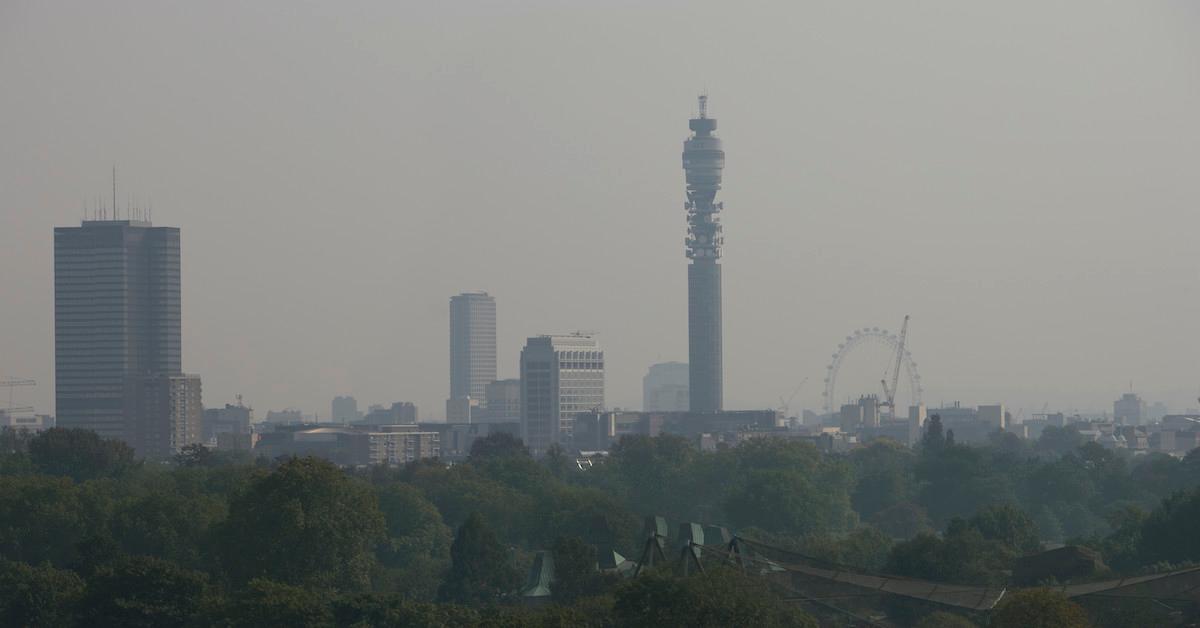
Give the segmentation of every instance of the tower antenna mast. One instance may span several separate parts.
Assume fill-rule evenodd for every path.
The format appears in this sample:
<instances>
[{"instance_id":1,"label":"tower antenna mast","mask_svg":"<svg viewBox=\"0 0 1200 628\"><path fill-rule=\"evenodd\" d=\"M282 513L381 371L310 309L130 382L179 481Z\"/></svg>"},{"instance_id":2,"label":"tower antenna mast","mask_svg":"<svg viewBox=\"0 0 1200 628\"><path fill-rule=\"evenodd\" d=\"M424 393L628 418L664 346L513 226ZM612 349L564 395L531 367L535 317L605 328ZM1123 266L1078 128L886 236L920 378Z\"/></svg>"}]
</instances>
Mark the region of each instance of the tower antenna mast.
<instances>
[{"instance_id":1,"label":"tower antenna mast","mask_svg":"<svg viewBox=\"0 0 1200 628\"><path fill-rule=\"evenodd\" d=\"M112 187L113 209L113 218L115 221L118 217L117 204L117 189L116 168L114 163L112 170Z\"/></svg>"}]
</instances>

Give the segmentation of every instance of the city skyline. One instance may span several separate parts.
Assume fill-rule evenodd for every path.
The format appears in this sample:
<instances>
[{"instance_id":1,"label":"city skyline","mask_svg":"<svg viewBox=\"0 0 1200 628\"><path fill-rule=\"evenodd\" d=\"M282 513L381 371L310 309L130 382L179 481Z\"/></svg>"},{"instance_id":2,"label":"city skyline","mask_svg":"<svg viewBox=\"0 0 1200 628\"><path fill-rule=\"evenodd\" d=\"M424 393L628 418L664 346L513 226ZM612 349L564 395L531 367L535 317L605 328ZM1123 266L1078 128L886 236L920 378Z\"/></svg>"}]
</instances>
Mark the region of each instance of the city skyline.
<instances>
[{"instance_id":1,"label":"city skyline","mask_svg":"<svg viewBox=\"0 0 1200 628\"><path fill-rule=\"evenodd\" d=\"M764 21L721 8L672 30L674 11L650 10L639 27L580 8L532 14L564 25L591 50L622 36L642 50L665 37L664 55L592 59L587 77L573 71L584 50L566 45L561 62L535 81L519 20L504 12L461 25L481 42L438 60L408 53L397 30L437 52L436 34L407 33L397 9L378 8L350 18L362 40L318 37L326 23L296 15L280 28L270 7L252 13L204 73L175 74L229 17L221 8L196 9L193 21L159 6L130 21L131 6L77 7L78 21L49 6L11 5L0 24L0 73L9 78L0 165L4 225L0 237L7 330L0 338L0 373L40 381L19 395L41 413L53 410L50 229L77 222L84 200L107 195L111 162L122 170L120 206L153 200L156 221L184 229L184 349L212 407L242 395L261 412L292 405L324 414L333 395L351 393L367 404L407 399L436 416L446 393L445 298L466 288L482 287L506 303L496 377L514 377L522 339L545 329L595 329L606 344L608 404L636 408L646 367L687 356L679 318L687 303L679 277L679 125L698 90L708 86L726 139L738 150L723 193L730 201L725 300L726 408L768 408L806 377L818 379L841 337L860 326L892 326L909 312L929 405L1005 403L1009 408L1107 411L1132 380L1141 397L1180 409L1195 406L1198 343L1185 333L1195 306L1195 188L1198 82L1173 59L1195 57L1195 10L1170 2L1133 7L1087 7L1078 42L1065 48L1051 30L981 6L914 17L897 8L778 8ZM726 46L698 50L682 43L718 18L730 25ZM819 24L837 37L785 39L773 24ZM1107 46L1111 23L1140 45L1117 54ZM820 387L808 383L791 407L819 409ZM1021 48L1003 47L992 22L1021 35ZM1058 7L1045 20L1081 22L1078 12ZM245 34L249 32L291 54L277 57ZM911 43L894 64L876 52ZM347 105L333 93L375 94ZM532 42L561 45L557 35L538 32ZM144 41L158 42L160 54L144 59ZM327 88L309 80L322 72L334 77ZM152 79L172 89L145 90Z\"/></svg>"}]
</instances>

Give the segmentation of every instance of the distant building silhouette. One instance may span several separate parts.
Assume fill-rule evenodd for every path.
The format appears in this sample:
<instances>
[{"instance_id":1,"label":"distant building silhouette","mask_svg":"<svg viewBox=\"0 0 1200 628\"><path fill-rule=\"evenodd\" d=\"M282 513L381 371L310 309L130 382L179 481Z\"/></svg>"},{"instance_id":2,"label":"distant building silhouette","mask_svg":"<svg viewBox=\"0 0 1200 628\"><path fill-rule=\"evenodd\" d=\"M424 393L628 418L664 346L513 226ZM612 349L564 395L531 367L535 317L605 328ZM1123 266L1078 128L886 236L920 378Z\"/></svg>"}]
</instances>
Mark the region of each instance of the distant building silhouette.
<instances>
[{"instance_id":1,"label":"distant building silhouette","mask_svg":"<svg viewBox=\"0 0 1200 628\"><path fill-rule=\"evenodd\" d=\"M570 444L575 418L580 413L603 409L604 403L604 354L596 337L588 334L577 333L569 335L546 335L529 338L521 354L521 424L523 441L535 455L543 453L554 443Z\"/></svg>"},{"instance_id":2,"label":"distant building silhouette","mask_svg":"<svg viewBox=\"0 0 1200 628\"><path fill-rule=\"evenodd\" d=\"M1113 413L1114 419L1118 424L1137 425L1142 424L1146 408L1144 401L1137 395L1133 393L1126 393L1113 403Z\"/></svg>"},{"instance_id":3,"label":"distant building silhouette","mask_svg":"<svg viewBox=\"0 0 1200 628\"><path fill-rule=\"evenodd\" d=\"M371 405L368 412L362 419L363 423L371 425L415 425L418 421L418 408L411 402L393 402L389 408L381 405Z\"/></svg>"},{"instance_id":4,"label":"distant building silhouette","mask_svg":"<svg viewBox=\"0 0 1200 628\"><path fill-rule=\"evenodd\" d=\"M496 339L496 306L494 298L484 292L468 292L450 298L450 399L469 397L482 401L485 397L487 385L496 379L497 360Z\"/></svg>"},{"instance_id":5,"label":"distant building silhouette","mask_svg":"<svg viewBox=\"0 0 1200 628\"><path fill-rule=\"evenodd\" d=\"M331 420L336 423L347 423L354 422L362 418L358 411L357 404L357 400L351 396L336 396L331 403Z\"/></svg>"},{"instance_id":6,"label":"distant building silhouette","mask_svg":"<svg viewBox=\"0 0 1200 628\"><path fill-rule=\"evenodd\" d=\"M690 402L689 395L689 367L687 363L675 362L652 364L643 379L643 410L648 412L661 411L688 411Z\"/></svg>"},{"instance_id":7,"label":"distant building silhouette","mask_svg":"<svg viewBox=\"0 0 1200 628\"><path fill-rule=\"evenodd\" d=\"M485 395L485 406L482 420L491 423L498 423L519 422L521 415L521 379L504 379L494 381L488 384Z\"/></svg>"},{"instance_id":8,"label":"distant building silhouette","mask_svg":"<svg viewBox=\"0 0 1200 628\"><path fill-rule=\"evenodd\" d=\"M183 418L168 411L163 399L192 399L195 394L198 412L199 379L181 374L180 229L171 227L153 227L149 222L137 220L84 220L80 227L60 227L54 229L55 325L55 396L58 427L91 429L103 437L125 440L141 455L166 455L200 437L184 420L183 427L172 422Z\"/></svg>"},{"instance_id":9,"label":"distant building silhouette","mask_svg":"<svg viewBox=\"0 0 1200 628\"><path fill-rule=\"evenodd\" d=\"M698 117L689 120L689 127L693 134L684 143L682 159L686 177L688 234L686 241L686 254L690 261L688 268L688 328L689 350L689 409L694 412L712 412L723 408L722 284L720 258L723 241L722 228L718 215L724 205L714 200L721 186L725 156L721 140L713 134L717 127L717 120L707 117L707 96L700 96Z\"/></svg>"},{"instance_id":10,"label":"distant building silhouette","mask_svg":"<svg viewBox=\"0 0 1200 628\"><path fill-rule=\"evenodd\" d=\"M210 408L204 410L203 433L204 442L216 441L218 447L221 448L221 442L226 435L249 435L251 431L251 425L253 421L253 409L242 405L240 398L237 405L225 404L224 408Z\"/></svg>"},{"instance_id":11,"label":"distant building silhouette","mask_svg":"<svg viewBox=\"0 0 1200 628\"><path fill-rule=\"evenodd\" d=\"M203 408L201 401L202 388L200 377L193 375L164 375L145 378L138 424L133 445L140 454L150 458L161 459L168 458L178 453L186 446L203 442L202 433Z\"/></svg>"}]
</instances>

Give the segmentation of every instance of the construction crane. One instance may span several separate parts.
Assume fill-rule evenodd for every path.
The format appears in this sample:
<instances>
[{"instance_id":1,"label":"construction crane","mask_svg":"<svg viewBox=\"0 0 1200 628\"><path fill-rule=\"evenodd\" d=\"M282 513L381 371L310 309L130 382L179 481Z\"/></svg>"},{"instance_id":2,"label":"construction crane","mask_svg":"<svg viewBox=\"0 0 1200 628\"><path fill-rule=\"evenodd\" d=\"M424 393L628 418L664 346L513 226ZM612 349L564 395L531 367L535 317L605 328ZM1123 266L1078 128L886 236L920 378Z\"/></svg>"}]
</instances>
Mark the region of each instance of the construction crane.
<instances>
[{"instance_id":1,"label":"construction crane","mask_svg":"<svg viewBox=\"0 0 1200 628\"><path fill-rule=\"evenodd\" d=\"M899 373L905 352L906 340L910 316L905 315L900 333L894 362L891 374L891 379L890 386L885 377L881 382L884 392L885 400L880 405L888 406L892 421L896 419L895 397L897 393Z\"/></svg>"},{"instance_id":2,"label":"construction crane","mask_svg":"<svg viewBox=\"0 0 1200 628\"><path fill-rule=\"evenodd\" d=\"M805 377L796 387L786 400L782 397L780 397L781 405L779 409L783 414L785 419L788 418L789 406L791 402L810 378Z\"/></svg>"}]
</instances>

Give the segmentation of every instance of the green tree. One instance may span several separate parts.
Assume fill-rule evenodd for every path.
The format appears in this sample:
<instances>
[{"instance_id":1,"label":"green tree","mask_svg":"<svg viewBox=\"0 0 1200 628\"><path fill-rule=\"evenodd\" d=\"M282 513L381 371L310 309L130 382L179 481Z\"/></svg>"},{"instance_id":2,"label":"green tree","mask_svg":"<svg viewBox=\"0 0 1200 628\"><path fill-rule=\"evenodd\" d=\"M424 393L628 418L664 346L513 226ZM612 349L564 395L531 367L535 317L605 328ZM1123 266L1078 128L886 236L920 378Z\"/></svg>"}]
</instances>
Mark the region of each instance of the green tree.
<instances>
[{"instance_id":1,"label":"green tree","mask_svg":"<svg viewBox=\"0 0 1200 628\"><path fill-rule=\"evenodd\" d=\"M208 558L208 537L227 513L225 501L207 494L188 494L177 491L174 486L162 486L154 489L140 496L123 500L116 505L111 524L112 537L127 554L152 555L173 561L182 566L197 569L212 567Z\"/></svg>"},{"instance_id":2,"label":"green tree","mask_svg":"<svg viewBox=\"0 0 1200 628\"><path fill-rule=\"evenodd\" d=\"M1062 456L1075 451L1084 443L1084 438L1074 425L1065 427L1051 426L1045 426L1034 448L1039 451L1058 456Z\"/></svg>"},{"instance_id":3,"label":"green tree","mask_svg":"<svg viewBox=\"0 0 1200 628\"><path fill-rule=\"evenodd\" d=\"M979 531L985 539L1000 541L1019 554L1032 554L1041 550L1041 545L1034 522L1024 511L1011 504L1003 504L988 507L976 513L966 523Z\"/></svg>"},{"instance_id":4,"label":"green tree","mask_svg":"<svg viewBox=\"0 0 1200 628\"><path fill-rule=\"evenodd\" d=\"M368 485L346 475L331 463L314 458L294 458L286 461L273 471L254 480L246 491L231 498L228 518L219 530L223 562L235 582L244 583L255 578L265 578L286 584L353 589L365 587L374 564L373 550L384 535L384 519L379 509L377 497Z\"/></svg>"},{"instance_id":5,"label":"green tree","mask_svg":"<svg viewBox=\"0 0 1200 628\"><path fill-rule=\"evenodd\" d=\"M542 464L546 467L552 476L560 480L565 478L577 469L574 458L558 443L553 443L547 450L542 460Z\"/></svg>"},{"instance_id":6,"label":"green tree","mask_svg":"<svg viewBox=\"0 0 1200 628\"><path fill-rule=\"evenodd\" d=\"M198 619L207 602L207 578L203 573L182 569L169 562L150 557L131 557L100 569L89 578L80 608L80 614L90 623L101 626L110 626L158 628L190 625Z\"/></svg>"},{"instance_id":7,"label":"green tree","mask_svg":"<svg viewBox=\"0 0 1200 628\"><path fill-rule=\"evenodd\" d=\"M476 439L472 444L469 459L474 462L493 457L529 456L529 452L521 439L507 432L494 432L481 439Z\"/></svg>"},{"instance_id":8,"label":"green tree","mask_svg":"<svg viewBox=\"0 0 1200 628\"><path fill-rule=\"evenodd\" d=\"M1195 532L1196 521L1200 521L1200 487L1191 491L1177 493L1163 500L1160 505L1149 514L1142 525L1138 541L1140 549L1139 558L1143 564L1165 561L1175 562L1200 560L1200 539Z\"/></svg>"},{"instance_id":9,"label":"green tree","mask_svg":"<svg viewBox=\"0 0 1200 628\"><path fill-rule=\"evenodd\" d=\"M914 628L976 628L976 624L959 615L943 611L937 611L926 616L916 623Z\"/></svg>"},{"instance_id":10,"label":"green tree","mask_svg":"<svg viewBox=\"0 0 1200 628\"><path fill-rule=\"evenodd\" d=\"M480 612L468 607L451 604L438 604L407 599L400 595L356 594L339 597L332 602L333 620L336 626L371 627L408 627L419 628L464 627L479 626L481 622ZM514 607L490 607L485 611L490 621L486 625L499 627L531 625L514 622L506 622L506 610ZM555 624L565 626L574 624Z\"/></svg>"},{"instance_id":11,"label":"green tree","mask_svg":"<svg viewBox=\"0 0 1200 628\"><path fill-rule=\"evenodd\" d=\"M889 555L885 571L889 573L927 580L958 584L999 584L1006 581L1014 555L1010 549L999 541L985 539L978 530L961 522L952 522L944 538L925 533L919 534L911 540L896 544Z\"/></svg>"},{"instance_id":12,"label":"green tree","mask_svg":"<svg viewBox=\"0 0 1200 628\"><path fill-rule=\"evenodd\" d=\"M849 498L844 489L846 482L828 482L800 471L787 469L751 470L738 487L727 496L722 506L727 519L734 525L740 527L759 526L771 532L801 536L810 533L845 530L854 524L853 512L849 507Z\"/></svg>"},{"instance_id":13,"label":"green tree","mask_svg":"<svg viewBox=\"0 0 1200 628\"><path fill-rule=\"evenodd\" d=\"M279 583L264 579L253 579L242 588L232 602L227 605L224 612L226 624L234 628L332 628L335 624L329 602L322 591Z\"/></svg>"},{"instance_id":14,"label":"green tree","mask_svg":"<svg viewBox=\"0 0 1200 628\"><path fill-rule=\"evenodd\" d=\"M416 487L399 482L393 482L379 488L379 504L385 520L386 538L378 550L379 561L390 570L389 588L419 599L432 599L449 565L452 533L435 506L426 499Z\"/></svg>"},{"instance_id":15,"label":"green tree","mask_svg":"<svg viewBox=\"0 0 1200 628\"><path fill-rule=\"evenodd\" d=\"M924 451L931 452L938 452L946 446L946 440L940 415L934 414L928 418L922 437L921 444Z\"/></svg>"},{"instance_id":16,"label":"green tree","mask_svg":"<svg viewBox=\"0 0 1200 628\"><path fill-rule=\"evenodd\" d=\"M586 543L577 537L559 537L555 542L552 549L554 564L554 581L551 586L554 597L561 602L568 603L582 596L599 594L602 584L602 578L597 569L597 559L596 548Z\"/></svg>"},{"instance_id":17,"label":"green tree","mask_svg":"<svg viewBox=\"0 0 1200 628\"><path fill-rule=\"evenodd\" d=\"M880 511L911 499L914 492L912 471L915 461L912 451L906 446L885 437L872 441L868 446L851 452L850 460L858 479L852 495L853 507L863 519L868 519Z\"/></svg>"},{"instance_id":18,"label":"green tree","mask_svg":"<svg viewBox=\"0 0 1200 628\"><path fill-rule=\"evenodd\" d=\"M0 477L0 557L32 564L48 561L64 567L77 559L77 544L88 537L99 533L108 520L112 500L96 486L80 487L67 478L40 476L18 476L14 477Z\"/></svg>"},{"instance_id":19,"label":"green tree","mask_svg":"<svg viewBox=\"0 0 1200 628\"><path fill-rule=\"evenodd\" d=\"M447 525L456 528L462 525L473 512L479 512L500 536L516 541L529 539L535 498L527 491L517 490L491 477L487 473L497 473L508 477L489 464L487 472L482 471L475 463L448 466L442 465L415 465L403 475L404 479L420 489L428 500L437 507ZM531 459L525 461L539 473L546 474L546 470ZM505 467L516 458L507 458L501 466ZM513 467L521 466L514 462Z\"/></svg>"},{"instance_id":20,"label":"green tree","mask_svg":"<svg viewBox=\"0 0 1200 628\"><path fill-rule=\"evenodd\" d=\"M661 628L665 626L678 626L724 628L730 626L753 626L757 628L794 627L816 628L817 622L797 607L778 598L757 578L735 570L722 568L683 578L673 576L663 571L651 571L621 585L615 594L614 613L617 625L635 628Z\"/></svg>"},{"instance_id":21,"label":"green tree","mask_svg":"<svg viewBox=\"0 0 1200 628\"><path fill-rule=\"evenodd\" d=\"M512 565L508 552L500 543L479 513L472 513L459 529L451 549L451 568L439 591L440 601L470 604L485 604L496 603L514 591L518 585L520 576Z\"/></svg>"},{"instance_id":22,"label":"green tree","mask_svg":"<svg viewBox=\"0 0 1200 628\"><path fill-rule=\"evenodd\" d=\"M919 533L933 531L929 519L923 508L912 502L901 502L877 512L868 521L884 533L895 539L909 539Z\"/></svg>"},{"instance_id":23,"label":"green tree","mask_svg":"<svg viewBox=\"0 0 1200 628\"><path fill-rule=\"evenodd\" d=\"M1043 589L1027 589L1007 595L993 612L990 625L996 628L1087 628L1089 624L1086 614L1080 606L1072 602L1059 592Z\"/></svg>"},{"instance_id":24,"label":"green tree","mask_svg":"<svg viewBox=\"0 0 1200 628\"><path fill-rule=\"evenodd\" d=\"M122 441L101 439L94 431L81 429L51 428L40 433L29 442L29 454L34 467L38 472L49 475L62 475L71 477L77 481L119 475L134 465L134 451Z\"/></svg>"},{"instance_id":25,"label":"green tree","mask_svg":"<svg viewBox=\"0 0 1200 628\"><path fill-rule=\"evenodd\" d=\"M0 561L0 626L44 627L68 626L73 624L75 619L75 607L83 593L84 583L73 571L56 569L48 565L34 567L23 563Z\"/></svg>"},{"instance_id":26,"label":"green tree","mask_svg":"<svg viewBox=\"0 0 1200 628\"><path fill-rule=\"evenodd\" d=\"M29 443L35 435L33 431L8 426L0 427L0 454L23 454L27 452Z\"/></svg>"}]
</instances>

